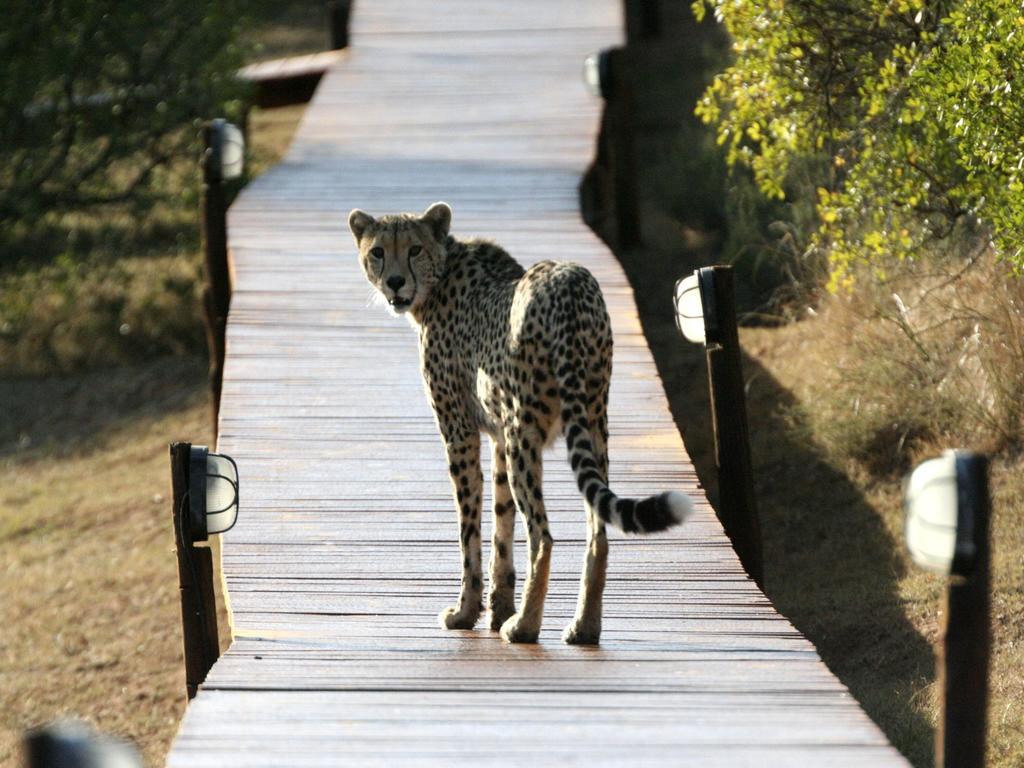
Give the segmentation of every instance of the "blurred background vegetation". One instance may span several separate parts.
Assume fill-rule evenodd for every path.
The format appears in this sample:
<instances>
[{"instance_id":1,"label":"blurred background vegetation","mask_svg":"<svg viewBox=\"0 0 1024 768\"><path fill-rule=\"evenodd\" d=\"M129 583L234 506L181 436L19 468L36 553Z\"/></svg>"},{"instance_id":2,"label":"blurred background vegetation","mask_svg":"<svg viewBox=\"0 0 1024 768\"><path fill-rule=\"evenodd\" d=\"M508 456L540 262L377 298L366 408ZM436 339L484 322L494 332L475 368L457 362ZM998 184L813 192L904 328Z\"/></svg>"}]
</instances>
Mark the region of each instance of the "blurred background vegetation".
<instances>
[{"instance_id":1,"label":"blurred background vegetation","mask_svg":"<svg viewBox=\"0 0 1024 768\"><path fill-rule=\"evenodd\" d=\"M37 376L203 351L204 336L196 297L201 270L197 221L200 183L197 170L200 123L214 115L242 123L246 92L234 73L242 63L270 56L324 49L327 34L324 2L142 0L131 3L103 0L76 3L15 0L5 5L0 47L4 86L0 91L0 368L6 376ZM266 165L268 157L257 143L244 179L231 186L232 193Z\"/></svg>"},{"instance_id":2,"label":"blurred background vegetation","mask_svg":"<svg viewBox=\"0 0 1024 768\"><path fill-rule=\"evenodd\" d=\"M670 299L673 280L698 265L724 260L736 265L747 327L742 331L770 597L819 648L824 658L915 765L929 765L936 701L930 654L941 582L909 566L902 547L899 481L913 463L953 445L984 450L994 458L994 661L989 764L1008 767L1024 760L1024 525L1024 283L1022 279L1024 108L1017 94L1024 65L1024 14L1012 0L864 0L714 0L706 5L662 0L663 35L644 46L636 144L643 201L643 249L620 256L636 289L641 316L691 453L711 490L703 362L683 346L673 324ZM7 568L0 610L0 763L11 758L21 729L62 713L90 715L101 728L136 739L152 764L160 763L181 714L179 621L167 507L166 442L209 436L200 301L198 126L207 117L243 120L246 95L232 74L241 63L326 48L325 10L321 0L10 1L0 26L0 559ZM249 179L282 155L302 111L249 111Z\"/></svg>"}]
</instances>

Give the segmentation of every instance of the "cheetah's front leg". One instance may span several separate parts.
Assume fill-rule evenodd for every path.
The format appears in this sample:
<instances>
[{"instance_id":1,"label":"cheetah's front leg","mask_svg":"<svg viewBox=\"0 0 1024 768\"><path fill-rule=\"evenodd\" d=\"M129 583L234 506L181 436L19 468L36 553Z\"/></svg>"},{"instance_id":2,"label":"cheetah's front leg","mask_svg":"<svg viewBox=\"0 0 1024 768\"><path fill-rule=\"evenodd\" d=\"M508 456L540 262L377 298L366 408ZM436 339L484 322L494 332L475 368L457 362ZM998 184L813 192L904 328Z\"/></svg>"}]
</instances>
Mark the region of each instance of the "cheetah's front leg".
<instances>
[{"instance_id":1,"label":"cheetah's front leg","mask_svg":"<svg viewBox=\"0 0 1024 768\"><path fill-rule=\"evenodd\" d=\"M449 629L473 629L482 609L482 585L480 516L483 479L480 464L480 438L478 433L458 439L446 436L446 449L451 479L460 521L460 547L462 558L462 573L460 595L457 605L444 609L439 616L442 626Z\"/></svg>"}]
</instances>

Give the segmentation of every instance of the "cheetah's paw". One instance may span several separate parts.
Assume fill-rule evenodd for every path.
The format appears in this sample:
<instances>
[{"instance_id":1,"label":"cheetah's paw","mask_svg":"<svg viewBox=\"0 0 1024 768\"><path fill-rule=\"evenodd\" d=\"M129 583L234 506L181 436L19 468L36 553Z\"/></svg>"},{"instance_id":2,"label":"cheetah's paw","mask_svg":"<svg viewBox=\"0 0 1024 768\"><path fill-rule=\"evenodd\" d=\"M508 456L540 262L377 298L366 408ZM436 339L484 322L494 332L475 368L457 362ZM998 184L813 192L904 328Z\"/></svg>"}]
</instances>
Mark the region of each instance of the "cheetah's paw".
<instances>
[{"instance_id":1,"label":"cheetah's paw","mask_svg":"<svg viewBox=\"0 0 1024 768\"><path fill-rule=\"evenodd\" d=\"M601 627L599 622L586 622L576 619L565 629L562 635L563 642L572 645L598 645L601 631Z\"/></svg>"},{"instance_id":2,"label":"cheetah's paw","mask_svg":"<svg viewBox=\"0 0 1024 768\"><path fill-rule=\"evenodd\" d=\"M525 620L521 614L517 613L507 619L501 627L500 634L503 640L510 643L536 643L539 635L539 626L532 626Z\"/></svg>"},{"instance_id":3,"label":"cheetah's paw","mask_svg":"<svg viewBox=\"0 0 1024 768\"><path fill-rule=\"evenodd\" d=\"M441 611L438 617L442 627L448 629L473 629L479 616L480 610L469 610L455 606L451 606Z\"/></svg>"}]
</instances>

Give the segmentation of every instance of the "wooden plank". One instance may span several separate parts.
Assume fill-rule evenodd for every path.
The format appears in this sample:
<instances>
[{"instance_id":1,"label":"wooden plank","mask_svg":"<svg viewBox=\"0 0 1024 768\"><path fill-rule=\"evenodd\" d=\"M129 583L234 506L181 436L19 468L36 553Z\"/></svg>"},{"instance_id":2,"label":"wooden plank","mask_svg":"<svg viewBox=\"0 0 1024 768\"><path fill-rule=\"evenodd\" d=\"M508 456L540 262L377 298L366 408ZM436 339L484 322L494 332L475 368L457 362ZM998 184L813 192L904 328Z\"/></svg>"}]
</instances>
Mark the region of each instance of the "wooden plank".
<instances>
[{"instance_id":1,"label":"wooden plank","mask_svg":"<svg viewBox=\"0 0 1024 768\"><path fill-rule=\"evenodd\" d=\"M224 538L223 561L235 638L190 707L168 761L173 766L447 765L471 759L485 765L776 765L887 766L906 765L801 637L747 578L702 493L667 406L626 279L605 245L581 222L576 186L594 152L600 105L586 94L579 75L585 54L620 41L619 2L444 0L435 3L377 0L354 5L351 47L323 79L284 161L245 189L229 214L235 284L221 409L220 446L240 463L242 504L239 524ZM573 611L583 552L584 510L561 444L546 456L544 490L555 541L545 627L536 646L508 646L486 630L443 632L435 614L458 596L458 530L444 456L419 377L415 335L405 322L372 305L345 223L349 209L417 211L442 198L453 206L456 235L493 237L525 264L552 258L581 262L599 278L609 304L616 344L610 411L611 484L619 493L639 496L676 487L699 499L696 516L680 529L644 539L613 533L601 647L564 647L558 637ZM484 558L488 557L490 520L484 520Z\"/></svg>"}]
</instances>

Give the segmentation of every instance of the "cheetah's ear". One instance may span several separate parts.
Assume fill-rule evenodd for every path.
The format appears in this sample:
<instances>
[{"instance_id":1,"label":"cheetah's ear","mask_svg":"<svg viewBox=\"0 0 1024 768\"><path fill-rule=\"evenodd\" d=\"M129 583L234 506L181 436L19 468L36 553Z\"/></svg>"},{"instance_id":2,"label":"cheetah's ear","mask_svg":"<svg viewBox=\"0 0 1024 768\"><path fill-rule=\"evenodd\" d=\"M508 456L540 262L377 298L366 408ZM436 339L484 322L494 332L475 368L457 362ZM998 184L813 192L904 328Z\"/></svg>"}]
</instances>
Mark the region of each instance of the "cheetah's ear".
<instances>
[{"instance_id":1,"label":"cheetah's ear","mask_svg":"<svg viewBox=\"0 0 1024 768\"><path fill-rule=\"evenodd\" d=\"M365 212L359 209L355 209L350 212L348 219L348 224L357 244L358 245L366 229L375 223L375 219Z\"/></svg>"},{"instance_id":2,"label":"cheetah's ear","mask_svg":"<svg viewBox=\"0 0 1024 768\"><path fill-rule=\"evenodd\" d=\"M435 238L439 242L443 242L448 235L451 221L452 213L450 206L446 203L442 202L437 202L428 208L421 217L421 221L430 226Z\"/></svg>"}]
</instances>

